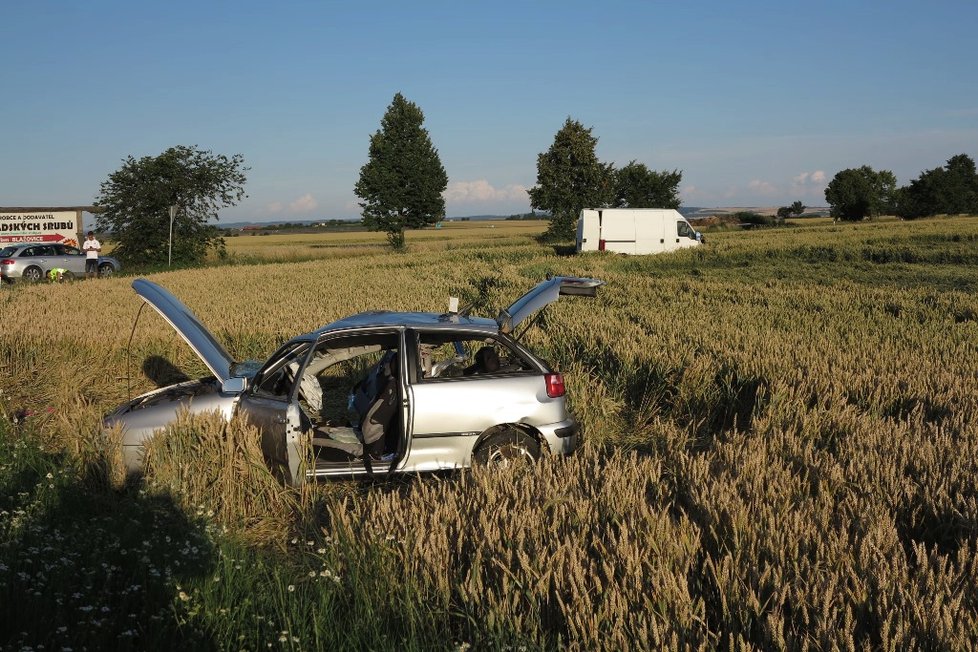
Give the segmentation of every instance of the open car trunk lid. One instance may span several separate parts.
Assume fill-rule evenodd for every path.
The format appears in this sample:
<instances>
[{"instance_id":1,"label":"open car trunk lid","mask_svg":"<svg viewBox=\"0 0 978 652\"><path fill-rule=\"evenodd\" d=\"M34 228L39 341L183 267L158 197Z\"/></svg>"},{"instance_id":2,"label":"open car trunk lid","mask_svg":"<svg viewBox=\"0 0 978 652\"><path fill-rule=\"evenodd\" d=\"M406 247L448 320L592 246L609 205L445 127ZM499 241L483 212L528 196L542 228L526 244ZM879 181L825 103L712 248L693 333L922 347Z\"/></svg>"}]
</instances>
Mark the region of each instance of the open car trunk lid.
<instances>
[{"instance_id":1,"label":"open car trunk lid","mask_svg":"<svg viewBox=\"0 0 978 652\"><path fill-rule=\"evenodd\" d=\"M224 348L186 306L161 286L145 279L135 279L132 284L133 289L144 301L155 309L176 331L199 357L213 374L223 383L231 377L232 358Z\"/></svg>"},{"instance_id":2,"label":"open car trunk lid","mask_svg":"<svg viewBox=\"0 0 978 652\"><path fill-rule=\"evenodd\" d=\"M517 325L531 315L557 300L562 296L585 296L592 297L596 296L597 288L604 285L604 281L590 278L570 277L554 277L540 283L513 303L508 308L501 310L496 320L502 333L511 333Z\"/></svg>"}]
</instances>

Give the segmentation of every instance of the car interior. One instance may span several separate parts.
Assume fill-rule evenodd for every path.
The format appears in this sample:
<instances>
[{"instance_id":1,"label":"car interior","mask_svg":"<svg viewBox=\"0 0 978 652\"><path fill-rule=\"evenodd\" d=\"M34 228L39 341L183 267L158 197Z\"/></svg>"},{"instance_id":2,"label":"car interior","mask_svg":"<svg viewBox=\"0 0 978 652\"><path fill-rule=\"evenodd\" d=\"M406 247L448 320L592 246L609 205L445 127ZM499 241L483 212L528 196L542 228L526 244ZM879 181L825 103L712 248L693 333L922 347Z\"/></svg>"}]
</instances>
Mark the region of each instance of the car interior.
<instances>
[{"instance_id":1,"label":"car interior","mask_svg":"<svg viewBox=\"0 0 978 652\"><path fill-rule=\"evenodd\" d=\"M403 427L401 421L398 336L384 334L332 340L318 346L298 382L298 398L304 417L304 425L310 432L315 464L319 468L336 465L345 466L360 461L381 463L394 459L401 450ZM299 363L291 363L288 368L293 377L298 371Z\"/></svg>"}]
</instances>

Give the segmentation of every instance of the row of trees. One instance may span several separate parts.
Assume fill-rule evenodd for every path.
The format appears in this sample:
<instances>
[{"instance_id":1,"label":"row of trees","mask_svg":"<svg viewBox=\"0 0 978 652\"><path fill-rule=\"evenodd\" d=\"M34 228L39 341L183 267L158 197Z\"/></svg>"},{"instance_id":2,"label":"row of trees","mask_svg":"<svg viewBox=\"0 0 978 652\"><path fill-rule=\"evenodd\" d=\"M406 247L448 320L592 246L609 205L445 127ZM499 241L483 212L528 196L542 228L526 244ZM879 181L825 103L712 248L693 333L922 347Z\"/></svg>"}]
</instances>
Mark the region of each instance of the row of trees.
<instances>
[{"instance_id":1,"label":"row of trees","mask_svg":"<svg viewBox=\"0 0 978 652\"><path fill-rule=\"evenodd\" d=\"M925 171L906 186L898 187L895 175L889 170L876 171L870 165L843 170L836 174L825 190L825 197L830 206L832 216L843 220L859 220L884 214L894 214L907 219L943 214L950 215L978 213L978 177L974 160L966 154L958 154L949 159L945 166Z\"/></svg>"},{"instance_id":2,"label":"row of trees","mask_svg":"<svg viewBox=\"0 0 978 652\"><path fill-rule=\"evenodd\" d=\"M657 172L634 160L619 169L598 159L595 150L598 141L591 129L568 117L547 152L537 155L537 185L528 191L532 208L547 211L551 214L548 236L558 240L573 237L576 221L581 209L586 207L661 208L678 208L680 204L679 188L683 172L677 170Z\"/></svg>"},{"instance_id":3,"label":"row of trees","mask_svg":"<svg viewBox=\"0 0 978 652\"><path fill-rule=\"evenodd\" d=\"M806 206L800 201L795 201L789 206L783 206L778 209L777 214L777 218L782 221L787 218L794 216L799 216L803 214L806 208Z\"/></svg>"},{"instance_id":4,"label":"row of trees","mask_svg":"<svg viewBox=\"0 0 978 652\"><path fill-rule=\"evenodd\" d=\"M445 216L443 192L447 186L447 176L427 131L423 126L423 114L418 106L408 101L398 92L382 119L380 129L371 136L368 161L361 169L359 179L354 189L363 210L363 222L369 228L386 232L390 243L396 250L404 246L404 229L419 228L436 222ZM657 172L634 160L620 169L598 160L595 151L597 138L579 122L568 118L548 151L540 154L537 163L537 185L529 191L531 207L550 213L549 235L555 238L572 238L577 217L583 207L652 207L679 208L678 187L683 174L678 170Z\"/></svg>"},{"instance_id":5,"label":"row of trees","mask_svg":"<svg viewBox=\"0 0 978 652\"><path fill-rule=\"evenodd\" d=\"M127 264L161 264L168 260L170 237L169 207L177 207L172 234L172 258L178 265L200 262L212 247L223 253L224 242L217 227L208 222L224 207L235 206L244 196L245 168L242 155L224 156L190 146L172 147L157 157L130 158L102 184L95 202L105 211L98 216L98 228L112 232L118 243L114 253ZM397 92L382 119L380 129L370 137L367 163L362 167L354 190L360 201L363 225L372 230L386 232L390 245L397 250L404 246L404 231L436 223L445 217L444 193L449 179L424 124L422 109ZM550 212L549 236L560 239L573 237L575 220L583 207L680 207L678 187L683 175L679 170L657 172L634 160L619 169L596 158L597 138L579 122L568 117L548 151L540 154L537 161L537 185L528 192L532 208Z\"/></svg>"},{"instance_id":6,"label":"row of trees","mask_svg":"<svg viewBox=\"0 0 978 652\"><path fill-rule=\"evenodd\" d=\"M227 156L179 145L155 157L129 158L101 186L95 201L104 210L98 217L99 229L111 231L118 244L114 254L127 263L160 264L168 260L170 238L169 208L176 207L172 235L172 259L179 264L199 263L210 249L224 250L218 228L208 222L223 208L233 206L246 196L243 189L247 171L241 155ZM354 190L359 199L365 227L386 233L395 250L404 247L404 231L436 223L445 217L444 193L449 179L424 124L422 109L397 92L382 119L380 129L370 137L367 163L362 167ZM654 171L634 159L619 169L598 159L595 151L598 140L591 129L568 117L548 150L537 156L537 184L528 191L531 208L550 213L549 237L556 239L572 238L578 214L583 207L678 208L682 171ZM936 214L978 213L978 175L973 159L963 153L950 158L945 166L924 172L906 187L898 188L894 173L865 166L839 171L824 190L833 216L850 221L892 212L907 219ZM806 207L799 200L778 210L779 219L802 213Z\"/></svg>"}]
</instances>

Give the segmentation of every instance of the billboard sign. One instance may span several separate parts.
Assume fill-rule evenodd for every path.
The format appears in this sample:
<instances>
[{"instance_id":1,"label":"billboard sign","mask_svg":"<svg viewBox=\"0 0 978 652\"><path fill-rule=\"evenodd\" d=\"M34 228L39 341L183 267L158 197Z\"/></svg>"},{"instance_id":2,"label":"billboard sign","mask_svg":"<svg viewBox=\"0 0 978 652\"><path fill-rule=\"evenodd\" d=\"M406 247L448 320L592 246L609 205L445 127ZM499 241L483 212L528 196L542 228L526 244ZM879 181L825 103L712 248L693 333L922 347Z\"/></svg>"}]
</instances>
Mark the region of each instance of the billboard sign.
<instances>
[{"instance_id":1,"label":"billboard sign","mask_svg":"<svg viewBox=\"0 0 978 652\"><path fill-rule=\"evenodd\" d=\"M55 211L46 212L0 213L0 244L23 242L46 242L63 243L78 247L79 227L79 213L75 211Z\"/></svg>"}]
</instances>

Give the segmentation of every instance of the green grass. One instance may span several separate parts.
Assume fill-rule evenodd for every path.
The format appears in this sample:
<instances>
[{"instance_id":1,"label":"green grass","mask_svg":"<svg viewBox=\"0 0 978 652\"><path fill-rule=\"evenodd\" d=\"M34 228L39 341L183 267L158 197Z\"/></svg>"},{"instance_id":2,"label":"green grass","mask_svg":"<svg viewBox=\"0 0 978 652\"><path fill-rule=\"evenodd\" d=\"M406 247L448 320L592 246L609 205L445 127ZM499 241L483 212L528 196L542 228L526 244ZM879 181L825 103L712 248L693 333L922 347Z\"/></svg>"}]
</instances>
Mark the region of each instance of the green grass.
<instances>
[{"instance_id":1,"label":"green grass","mask_svg":"<svg viewBox=\"0 0 978 652\"><path fill-rule=\"evenodd\" d=\"M408 583L391 590L392 561L383 542L348 555L349 541L337 541L317 530L291 536L270 547L248 546L215 524L207 506L183 506L172 495L137 485L114 491L101 477L88 475L63 456L38 450L29 423L17 429L0 421L0 624L0 649L107 649L130 650L221 649L452 649L456 646L420 606Z\"/></svg>"}]
</instances>

